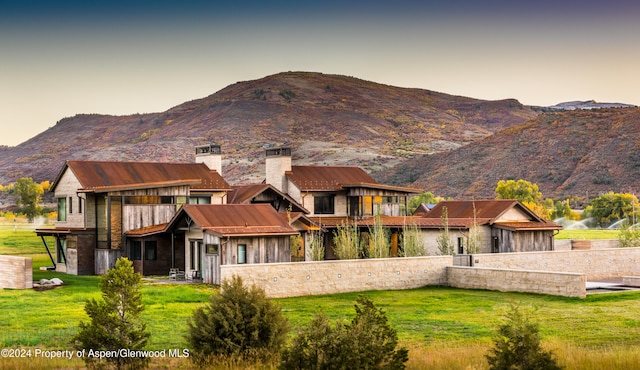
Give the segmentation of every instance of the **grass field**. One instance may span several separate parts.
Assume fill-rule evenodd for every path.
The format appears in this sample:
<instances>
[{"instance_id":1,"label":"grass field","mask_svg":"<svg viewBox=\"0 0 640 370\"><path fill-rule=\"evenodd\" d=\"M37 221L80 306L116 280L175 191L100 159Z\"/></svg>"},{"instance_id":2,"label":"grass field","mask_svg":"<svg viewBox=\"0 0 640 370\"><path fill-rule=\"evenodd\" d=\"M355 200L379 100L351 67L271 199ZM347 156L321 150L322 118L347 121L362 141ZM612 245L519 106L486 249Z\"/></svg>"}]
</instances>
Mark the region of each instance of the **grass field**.
<instances>
[{"instance_id":1,"label":"grass field","mask_svg":"<svg viewBox=\"0 0 640 370\"><path fill-rule=\"evenodd\" d=\"M386 311L390 322L397 330L402 344L410 349L408 367L412 369L485 369L487 365L483 356L491 345L491 338L505 311L512 302L534 310L534 318L539 322L544 345L556 353L561 363L571 369L640 369L640 292L631 292L591 295L584 300L541 295L457 289L442 287L426 287L419 289L400 291L372 291L363 293ZM34 279L60 277L67 285L51 290L39 292L32 290L0 290L0 347L31 349L70 349L69 341L76 331L78 322L87 319L84 309L86 299L99 296L98 278L93 276L74 276L39 270L37 264L50 264L41 242L31 230L0 229L0 253L34 256ZM160 284L151 280L145 282L142 291L145 306L144 319L151 334L149 349L184 349L187 345L184 336L187 329L186 323L192 312L217 291L215 287L203 285ZM353 306L358 293L280 299L276 300L292 326L292 334L311 320L316 311L321 310L333 319L342 318L349 320L354 314ZM76 368L84 366L80 360L16 359L0 358L0 368ZM172 359L153 363L153 368L189 368L189 360ZM260 368L274 368L266 365Z\"/></svg>"}]
</instances>

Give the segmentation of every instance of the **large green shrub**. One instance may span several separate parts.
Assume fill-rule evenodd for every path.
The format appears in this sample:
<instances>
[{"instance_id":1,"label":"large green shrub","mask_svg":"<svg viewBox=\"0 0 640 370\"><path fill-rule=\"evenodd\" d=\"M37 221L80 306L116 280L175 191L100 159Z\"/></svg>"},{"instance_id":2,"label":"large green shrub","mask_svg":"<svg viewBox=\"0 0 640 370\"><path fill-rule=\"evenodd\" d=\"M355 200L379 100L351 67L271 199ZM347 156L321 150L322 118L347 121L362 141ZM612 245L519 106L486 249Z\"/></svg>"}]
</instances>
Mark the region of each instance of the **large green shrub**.
<instances>
[{"instance_id":1,"label":"large green shrub","mask_svg":"<svg viewBox=\"0 0 640 370\"><path fill-rule=\"evenodd\" d=\"M513 304L510 310L505 316L505 321L500 325L496 334L493 339L494 346L486 356L491 370L550 370L563 369L557 363L552 352L544 350L541 346L541 344L538 324L531 321L529 317L521 311L519 306Z\"/></svg>"},{"instance_id":2,"label":"large green shrub","mask_svg":"<svg viewBox=\"0 0 640 370\"><path fill-rule=\"evenodd\" d=\"M263 289L255 286L245 287L240 276L233 276L231 280L224 280L221 285L220 293L212 296L209 302L205 306L195 310L192 317L188 322L188 334L186 338L189 344L193 360L200 365L219 359L234 357L244 359L253 357L259 360L266 359L279 352L285 340L288 329L288 321L282 316L280 307L267 298Z\"/></svg>"},{"instance_id":3,"label":"large green shrub","mask_svg":"<svg viewBox=\"0 0 640 370\"><path fill-rule=\"evenodd\" d=\"M317 313L313 321L296 335L290 347L283 351L281 369L314 369L318 370L363 369L405 369L405 363L408 359L408 350L404 348L396 349L398 342L397 333L388 322L384 310L376 308L372 301L363 296L359 296L355 305L356 315L349 325L339 320L333 327L326 316L322 313Z\"/></svg>"}]
</instances>

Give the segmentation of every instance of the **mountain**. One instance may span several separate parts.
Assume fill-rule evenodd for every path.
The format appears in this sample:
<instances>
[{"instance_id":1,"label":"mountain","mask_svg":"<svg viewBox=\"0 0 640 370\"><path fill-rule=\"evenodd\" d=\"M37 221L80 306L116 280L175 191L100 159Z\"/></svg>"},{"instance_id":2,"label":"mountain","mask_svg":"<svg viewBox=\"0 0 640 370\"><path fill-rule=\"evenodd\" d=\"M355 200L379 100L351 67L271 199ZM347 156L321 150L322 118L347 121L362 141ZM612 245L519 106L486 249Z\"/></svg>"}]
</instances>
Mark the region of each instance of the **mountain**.
<instances>
[{"instance_id":1,"label":"mountain","mask_svg":"<svg viewBox=\"0 0 640 370\"><path fill-rule=\"evenodd\" d=\"M419 89L400 88L343 76L303 72L288 72L231 85L207 97L181 104L164 112L123 116L84 114L62 119L46 131L15 147L0 147L0 184L7 184L21 177L32 177L35 181L53 180L67 159L151 161L193 161L195 146L214 142L220 144L224 155L223 176L231 183L261 182L264 172L264 146L290 144L295 162L335 165L359 165L369 171L389 169L405 159L420 154L429 154L458 148L488 136L499 130L523 123L540 114L540 109L524 106L514 99L487 101Z\"/></svg>"},{"instance_id":2,"label":"mountain","mask_svg":"<svg viewBox=\"0 0 640 370\"><path fill-rule=\"evenodd\" d=\"M626 108L637 107L634 105L619 103L605 103L597 102L593 100L589 100L587 101L577 101L565 102L557 104L548 108L552 110L565 110L588 109L615 108Z\"/></svg>"},{"instance_id":3,"label":"mountain","mask_svg":"<svg viewBox=\"0 0 640 370\"><path fill-rule=\"evenodd\" d=\"M419 156L396 167L393 171L377 175L383 181L423 188L437 195L456 198L495 198L493 191L500 179L523 179L537 184L545 197L561 198L576 196L589 199L607 191L639 193L640 189L640 108L613 108L609 109L579 110L545 113L523 124L503 129L488 137L452 151L428 156Z\"/></svg>"}]
</instances>

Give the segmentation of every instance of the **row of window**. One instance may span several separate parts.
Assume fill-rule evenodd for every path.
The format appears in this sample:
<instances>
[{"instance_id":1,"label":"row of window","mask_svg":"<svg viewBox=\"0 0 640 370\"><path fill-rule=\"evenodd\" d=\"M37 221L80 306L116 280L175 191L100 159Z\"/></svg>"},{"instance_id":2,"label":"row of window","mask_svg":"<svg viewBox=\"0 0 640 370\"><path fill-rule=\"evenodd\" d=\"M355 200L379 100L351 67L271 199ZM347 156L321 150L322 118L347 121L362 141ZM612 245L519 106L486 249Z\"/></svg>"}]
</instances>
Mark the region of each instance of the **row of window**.
<instances>
[{"instance_id":1,"label":"row of window","mask_svg":"<svg viewBox=\"0 0 640 370\"><path fill-rule=\"evenodd\" d=\"M67 215L67 210L69 215L74 212L74 205L73 203L74 197L71 196L67 198L58 198L57 201L58 221L66 221ZM83 199L79 195L77 198L77 212L82 215L83 212Z\"/></svg>"},{"instance_id":2,"label":"row of window","mask_svg":"<svg viewBox=\"0 0 640 370\"><path fill-rule=\"evenodd\" d=\"M144 246L144 260L150 261L157 259L157 241L145 241ZM143 260L142 251L142 241L131 241L130 247L130 260Z\"/></svg>"}]
</instances>

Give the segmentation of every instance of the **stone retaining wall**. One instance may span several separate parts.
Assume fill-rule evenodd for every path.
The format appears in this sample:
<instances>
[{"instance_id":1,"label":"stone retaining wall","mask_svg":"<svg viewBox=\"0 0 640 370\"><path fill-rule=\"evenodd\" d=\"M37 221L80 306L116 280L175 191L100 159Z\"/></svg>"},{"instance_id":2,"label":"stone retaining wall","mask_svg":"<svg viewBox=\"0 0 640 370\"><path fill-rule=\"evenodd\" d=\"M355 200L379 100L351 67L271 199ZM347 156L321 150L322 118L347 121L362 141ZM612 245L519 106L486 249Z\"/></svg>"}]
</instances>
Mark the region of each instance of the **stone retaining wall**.
<instances>
[{"instance_id":1,"label":"stone retaining wall","mask_svg":"<svg viewBox=\"0 0 640 370\"><path fill-rule=\"evenodd\" d=\"M623 279L623 285L631 287L640 287L640 276L624 276Z\"/></svg>"},{"instance_id":2,"label":"stone retaining wall","mask_svg":"<svg viewBox=\"0 0 640 370\"><path fill-rule=\"evenodd\" d=\"M534 252L491 254L479 254L473 256L474 267L485 268L495 268L517 270L582 273L586 274L588 280L615 278L626 276L640 276L640 248L616 248L610 249L560 251L544 252Z\"/></svg>"},{"instance_id":3,"label":"stone retaining wall","mask_svg":"<svg viewBox=\"0 0 640 370\"><path fill-rule=\"evenodd\" d=\"M582 298L586 298L586 275L578 273L565 273L541 271L501 269L494 268L460 267L447 267L447 276L448 286L467 289L483 289L507 292L523 292Z\"/></svg>"},{"instance_id":4,"label":"stone retaining wall","mask_svg":"<svg viewBox=\"0 0 640 370\"><path fill-rule=\"evenodd\" d=\"M17 289L31 289L33 286L33 282L32 259L27 257L0 255L0 289L4 288Z\"/></svg>"},{"instance_id":5,"label":"stone retaining wall","mask_svg":"<svg viewBox=\"0 0 640 370\"><path fill-rule=\"evenodd\" d=\"M274 298L328 294L374 290L391 290L408 289L431 285L446 285L446 268L453 265L451 256L352 260L286 263L277 263L245 265L221 265L221 279L229 279L234 275L239 275L245 284L259 286L264 289L268 297Z\"/></svg>"}]
</instances>

